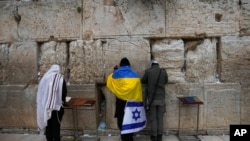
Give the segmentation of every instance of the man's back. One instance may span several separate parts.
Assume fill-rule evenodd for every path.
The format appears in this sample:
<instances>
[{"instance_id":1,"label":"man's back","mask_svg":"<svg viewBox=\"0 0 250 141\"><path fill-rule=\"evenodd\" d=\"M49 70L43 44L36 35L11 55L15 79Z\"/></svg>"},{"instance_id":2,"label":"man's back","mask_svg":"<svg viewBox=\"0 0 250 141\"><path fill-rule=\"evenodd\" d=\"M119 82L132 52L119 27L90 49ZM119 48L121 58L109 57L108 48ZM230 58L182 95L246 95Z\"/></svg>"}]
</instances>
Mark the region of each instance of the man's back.
<instances>
[{"instance_id":1,"label":"man's back","mask_svg":"<svg viewBox=\"0 0 250 141\"><path fill-rule=\"evenodd\" d=\"M158 65L153 65L152 67L146 70L144 75L141 81L142 83L147 84L147 89L146 89L148 97L151 99L154 92L154 100L164 100L165 98L165 83L166 85L168 81L168 77L167 73L165 69L161 69ZM158 79L158 83L157 81Z\"/></svg>"}]
</instances>

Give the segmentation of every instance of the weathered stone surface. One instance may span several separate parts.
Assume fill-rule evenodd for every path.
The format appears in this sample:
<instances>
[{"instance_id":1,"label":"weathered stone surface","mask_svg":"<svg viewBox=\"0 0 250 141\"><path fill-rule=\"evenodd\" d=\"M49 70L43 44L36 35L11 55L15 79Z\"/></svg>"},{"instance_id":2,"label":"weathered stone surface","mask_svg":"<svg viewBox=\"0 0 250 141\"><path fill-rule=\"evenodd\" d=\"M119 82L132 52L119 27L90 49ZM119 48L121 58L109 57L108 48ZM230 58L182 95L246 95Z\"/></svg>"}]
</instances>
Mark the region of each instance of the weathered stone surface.
<instances>
[{"instance_id":1,"label":"weathered stone surface","mask_svg":"<svg viewBox=\"0 0 250 141\"><path fill-rule=\"evenodd\" d=\"M131 1L103 0L92 1L86 0L88 1L83 1L83 36L86 37L91 36L98 37L119 35L140 35L163 36L165 31L165 1L163 0L153 1L155 0L143 1L144 0Z\"/></svg>"},{"instance_id":2,"label":"weathered stone surface","mask_svg":"<svg viewBox=\"0 0 250 141\"><path fill-rule=\"evenodd\" d=\"M81 130L95 130L97 127L97 123L98 123L95 109L90 110L78 109L77 114L77 119L76 117L78 124L78 129ZM74 129L74 124L73 113L72 109L67 109L66 107L64 115L62 122L62 129Z\"/></svg>"},{"instance_id":3,"label":"weathered stone surface","mask_svg":"<svg viewBox=\"0 0 250 141\"><path fill-rule=\"evenodd\" d=\"M148 40L142 38L138 38L122 37L121 38L111 39L107 39L107 41L105 45L104 46L104 53L105 59L104 57L105 65L105 77L107 78L108 75L113 72L113 69L115 65L119 65L120 61L123 57L127 57L130 62L131 66L131 68L140 74L142 74L147 67L149 67L150 59L150 45Z\"/></svg>"},{"instance_id":4,"label":"weathered stone surface","mask_svg":"<svg viewBox=\"0 0 250 141\"><path fill-rule=\"evenodd\" d=\"M0 85L0 92L1 96L0 101L0 116L0 122L1 128L37 128L36 109L36 103L37 85L32 84L27 86L23 85ZM81 108L79 108L78 113L78 117L77 117L79 125L78 124L79 129L85 130L87 129L92 130L96 129L97 125L98 104L97 100L96 106L92 109L84 110ZM66 88L68 88L68 96L73 97L83 97L96 98L97 93L96 92L96 84L87 84L85 85L70 85ZM65 113L62 122L62 129L73 129L73 116L72 109L65 109Z\"/></svg>"},{"instance_id":5,"label":"weathered stone surface","mask_svg":"<svg viewBox=\"0 0 250 141\"><path fill-rule=\"evenodd\" d=\"M250 9L250 1L248 0L241 0L240 3L241 8L240 23L240 35L243 36L250 36L250 12L249 13Z\"/></svg>"},{"instance_id":6,"label":"weathered stone surface","mask_svg":"<svg viewBox=\"0 0 250 141\"><path fill-rule=\"evenodd\" d=\"M92 41L94 40L88 41L79 40L70 43L69 53L70 59L69 59L70 79L70 83L75 83L79 84L84 83L94 83L95 81L95 76L99 77L103 76L103 65L102 44L99 40L97 41ZM102 81L104 80L99 80Z\"/></svg>"},{"instance_id":7,"label":"weathered stone surface","mask_svg":"<svg viewBox=\"0 0 250 141\"><path fill-rule=\"evenodd\" d=\"M185 75L182 71L182 68L184 64L184 44L183 40L177 40L166 39L162 40L158 40L152 44L152 56L153 56L155 60L157 60L162 68L165 68L168 74L169 78L169 82L172 83L181 82L185 82Z\"/></svg>"},{"instance_id":8,"label":"weathered stone surface","mask_svg":"<svg viewBox=\"0 0 250 141\"><path fill-rule=\"evenodd\" d=\"M89 83L85 84L80 84L82 85L76 84L68 84L67 87L68 92L67 95L73 98L81 97L96 98L97 98L96 85L95 83Z\"/></svg>"},{"instance_id":9,"label":"weathered stone surface","mask_svg":"<svg viewBox=\"0 0 250 141\"><path fill-rule=\"evenodd\" d=\"M61 39L65 39L79 38L81 33L80 28L81 30L81 13L77 12L78 7L82 8L81 7L81 0L44 0L38 1L32 1L26 2L20 1L18 5L19 9L19 13L21 16L21 20L18 26L18 34L20 39L27 39L44 40L52 38Z\"/></svg>"},{"instance_id":10,"label":"weathered stone surface","mask_svg":"<svg viewBox=\"0 0 250 141\"><path fill-rule=\"evenodd\" d=\"M112 92L108 90L107 87L103 87L105 86L101 87L101 89L105 97L105 117L104 117L107 127L107 129L118 129L117 122L116 118L114 118L115 112L115 95L111 93Z\"/></svg>"},{"instance_id":11,"label":"weathered stone surface","mask_svg":"<svg viewBox=\"0 0 250 141\"><path fill-rule=\"evenodd\" d=\"M245 82L244 84L244 81L241 85L241 105L240 103L241 109L241 124L249 124L250 120L250 101L249 103L250 99L250 82Z\"/></svg>"},{"instance_id":12,"label":"weathered stone surface","mask_svg":"<svg viewBox=\"0 0 250 141\"><path fill-rule=\"evenodd\" d=\"M67 80L67 75L68 77L67 71L67 67L68 55L67 48L68 48L66 43L62 42L49 41L51 42L46 42L40 46L40 50L39 55L40 56L38 64L39 64L39 68L40 76L41 77L48 71L53 64L57 64L60 65L62 74L65 76L66 82ZM37 63L36 61L35 63Z\"/></svg>"},{"instance_id":13,"label":"weathered stone surface","mask_svg":"<svg viewBox=\"0 0 250 141\"><path fill-rule=\"evenodd\" d=\"M233 83L231 84L221 84L201 83L193 84L195 83L188 84L184 84L170 84L166 86L166 104L167 102L166 108L167 110L165 116L164 127L171 130L178 129L179 112L179 108L177 96L197 96L200 100L204 102L204 104L200 105L199 118L199 130L208 129L206 130L212 129L216 130L217 129L229 129L229 124L239 124L240 120L241 113L240 109L241 93L241 85ZM180 116L180 124L181 130L196 130L197 120L197 107L190 107L181 107ZM244 120L249 120L246 116Z\"/></svg>"},{"instance_id":14,"label":"weathered stone surface","mask_svg":"<svg viewBox=\"0 0 250 141\"><path fill-rule=\"evenodd\" d=\"M0 20L1 18L0 27L0 42L12 42L18 40L24 40L28 39L35 40L47 40L51 38L55 38L59 40L66 39L64 38L70 39L74 38L75 39L81 37L81 20L81 11L78 12L78 9L82 9L81 0L51 0L47 1L41 0L39 1L20 1L16 2L12 1L4 1L0 3L1 10L0 11ZM19 22L16 22L14 16L14 12L17 7L17 14L21 17Z\"/></svg>"},{"instance_id":15,"label":"weathered stone surface","mask_svg":"<svg viewBox=\"0 0 250 141\"><path fill-rule=\"evenodd\" d=\"M153 58L159 61L160 65L168 70L169 78L169 83L166 87L166 106L167 112L164 117L164 131L178 129L178 118L179 102L176 97L181 95L185 96L196 95L205 103L200 108L200 115L199 128L210 133L219 133L214 131L229 130L229 124L249 123L249 87L248 82L250 78L249 37L249 0L243 0L145 0L128 1L124 0L42 0L36 1L30 0L10 1L6 0L0 2L0 108L0 128L36 128L36 105L35 105L37 89L36 80L38 71L41 78L54 62L59 64L68 83L68 96L75 97L97 97L98 101L95 109L85 111L79 108L78 121L80 130L95 130L100 122L99 115L103 100L100 95L105 97L105 121L108 129L118 130L115 117L114 119L115 98L105 86L105 82L108 75L113 72L113 67L119 64L122 57L127 57L130 61L132 69L142 75L145 69L149 67L149 61ZM196 129L196 107L181 107L181 129L193 131ZM65 115L62 122L62 129L73 129L72 110L65 110ZM215 76L218 72L221 83L215 83ZM17 14L12 12L18 7ZM147 129L151 127L148 121ZM21 16L18 22L18 14ZM100 86L97 91L96 85Z\"/></svg>"},{"instance_id":16,"label":"weathered stone surface","mask_svg":"<svg viewBox=\"0 0 250 141\"><path fill-rule=\"evenodd\" d=\"M17 40L18 38L18 29L16 21L15 22L13 12L15 7L14 6L12 3L12 1L5 1L0 3L0 36L0 43L5 42L12 42Z\"/></svg>"},{"instance_id":17,"label":"weathered stone surface","mask_svg":"<svg viewBox=\"0 0 250 141\"><path fill-rule=\"evenodd\" d=\"M10 45L6 44L1 46L1 63L0 68L2 73L1 76L1 83L6 84L25 84L37 79L37 43L33 42L18 42Z\"/></svg>"},{"instance_id":18,"label":"weathered stone surface","mask_svg":"<svg viewBox=\"0 0 250 141\"><path fill-rule=\"evenodd\" d=\"M179 99L178 101L177 96L197 96L201 101L205 102L206 100L206 98L204 96L204 85L206 85L207 84L199 83L191 83L193 84L187 83L183 83L185 84L177 84L176 87L175 95L172 96L175 96L176 101L179 105ZM197 105L195 106L188 106L182 105L180 111L180 130L196 130L197 124ZM205 108L202 104L200 107L199 114L199 129L202 129L203 127L205 117L203 116ZM174 110L177 110L173 113L177 113L176 118L178 119L179 113L178 108L179 110L179 106L178 104L178 107ZM178 128L178 124L175 127ZM177 120L177 123L179 122ZM167 105L170 106L172 105Z\"/></svg>"},{"instance_id":19,"label":"weathered stone surface","mask_svg":"<svg viewBox=\"0 0 250 141\"><path fill-rule=\"evenodd\" d=\"M30 85L29 87L25 87L25 85L1 85L0 90L1 97L0 100L0 120L1 128L36 128L36 97L35 93L36 87L35 85Z\"/></svg>"},{"instance_id":20,"label":"weathered stone surface","mask_svg":"<svg viewBox=\"0 0 250 141\"><path fill-rule=\"evenodd\" d=\"M120 61L122 57L126 57L130 60L131 66L134 69L138 72L142 72L146 67L145 63L149 58L149 43L147 40L140 38L119 38L115 39L108 39L104 42L99 41L76 41L70 43L70 52L69 50L70 57L69 61L70 75L70 83L92 83L94 82L105 83L106 79L109 74L113 72L113 68L115 65L119 65Z\"/></svg>"},{"instance_id":21,"label":"weathered stone surface","mask_svg":"<svg viewBox=\"0 0 250 141\"><path fill-rule=\"evenodd\" d=\"M240 82L249 81L250 79L250 52L250 37L227 36L226 36L221 39L222 46L221 44L221 81L226 82Z\"/></svg>"},{"instance_id":22,"label":"weathered stone surface","mask_svg":"<svg viewBox=\"0 0 250 141\"><path fill-rule=\"evenodd\" d=\"M9 47L11 45L7 44L1 44L0 47L0 82L1 84L5 82L6 80L7 69L9 56L8 57Z\"/></svg>"},{"instance_id":23,"label":"weathered stone surface","mask_svg":"<svg viewBox=\"0 0 250 141\"><path fill-rule=\"evenodd\" d=\"M241 1L241 5L236 1L195 1L191 0L187 2L183 0L167 1L162 0L156 1L151 0L149 1L111 1L107 0L90 1L85 1L77 0L71 1L65 0L61 1L57 0L41 1L28 1L30 2L20 1L15 3L9 2L2 2L1 6L3 10L0 11L1 19L6 22L1 22L0 27L2 36L0 41L8 41L28 39L45 40L51 38L55 38L60 40L69 39L83 38L88 39L87 38L121 35L141 35L150 37L165 36L191 37L204 36L220 36L226 34L230 34L239 35L239 26L238 21L241 20L240 25L242 35L248 35L248 28L249 22L248 17L249 13L248 12L249 2L245 1ZM21 20L18 24L14 19L13 11L16 5L18 8L18 14L21 15Z\"/></svg>"},{"instance_id":24,"label":"weathered stone surface","mask_svg":"<svg viewBox=\"0 0 250 141\"><path fill-rule=\"evenodd\" d=\"M198 0L200 1L192 0L172 0L166 2L166 36L190 37L218 36L230 33L236 35L238 34L239 24L238 25L240 10L240 8L237 1L233 0L225 1L216 1Z\"/></svg>"},{"instance_id":25,"label":"weathered stone surface","mask_svg":"<svg viewBox=\"0 0 250 141\"><path fill-rule=\"evenodd\" d=\"M206 124L206 128L209 129L229 129L229 125L232 124L241 124L240 120L241 112L240 108L241 104L240 105L241 99L241 88L240 84L236 83L228 83L226 84L216 84L206 85L204 88L205 103L206 108L204 113L206 117L204 124Z\"/></svg>"},{"instance_id":26,"label":"weathered stone surface","mask_svg":"<svg viewBox=\"0 0 250 141\"><path fill-rule=\"evenodd\" d=\"M76 83L87 82L89 81L84 74L85 70L86 70L85 63L85 57L84 46L83 41L75 41L70 43L69 53L70 55L70 59L69 66L70 72L72 75L70 77L70 83ZM85 80L86 79L88 80Z\"/></svg>"},{"instance_id":27,"label":"weathered stone surface","mask_svg":"<svg viewBox=\"0 0 250 141\"><path fill-rule=\"evenodd\" d=\"M164 129L172 130L176 130L178 127L178 123L179 119L178 118L179 116L178 111L179 105L177 97L178 96L177 89L177 85L175 84L168 84L165 86L166 92L166 97L165 95L166 103L166 112L164 116Z\"/></svg>"},{"instance_id":28,"label":"weathered stone surface","mask_svg":"<svg viewBox=\"0 0 250 141\"><path fill-rule=\"evenodd\" d=\"M217 53L216 51L217 39L204 39L202 43L198 44L198 45L193 47L189 46L185 46L185 48L186 54L185 52L186 60L185 72L186 74L186 80L189 82L199 82L212 83L216 82L215 76L217 71Z\"/></svg>"}]
</instances>

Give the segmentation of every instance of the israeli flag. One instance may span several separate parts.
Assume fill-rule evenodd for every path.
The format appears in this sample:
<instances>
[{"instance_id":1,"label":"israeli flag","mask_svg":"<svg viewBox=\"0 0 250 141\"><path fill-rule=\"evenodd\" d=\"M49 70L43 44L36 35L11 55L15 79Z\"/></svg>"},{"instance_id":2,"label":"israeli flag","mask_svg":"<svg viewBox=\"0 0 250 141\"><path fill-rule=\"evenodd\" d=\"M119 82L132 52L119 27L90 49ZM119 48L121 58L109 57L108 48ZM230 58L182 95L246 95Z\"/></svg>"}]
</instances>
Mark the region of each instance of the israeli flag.
<instances>
[{"instance_id":1,"label":"israeli flag","mask_svg":"<svg viewBox=\"0 0 250 141\"><path fill-rule=\"evenodd\" d=\"M143 102L129 101L127 101L125 108L125 113L124 115L122 127L121 134L125 134L137 132L145 128L146 126L146 118L145 111L144 107Z\"/></svg>"}]
</instances>

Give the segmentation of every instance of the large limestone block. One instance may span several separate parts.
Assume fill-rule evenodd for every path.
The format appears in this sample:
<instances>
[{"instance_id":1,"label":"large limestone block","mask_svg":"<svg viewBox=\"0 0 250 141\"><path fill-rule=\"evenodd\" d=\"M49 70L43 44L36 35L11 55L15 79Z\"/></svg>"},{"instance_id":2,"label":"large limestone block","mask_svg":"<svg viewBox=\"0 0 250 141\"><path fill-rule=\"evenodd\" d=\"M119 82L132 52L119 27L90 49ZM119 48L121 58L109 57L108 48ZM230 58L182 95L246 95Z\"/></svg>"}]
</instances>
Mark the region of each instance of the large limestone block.
<instances>
[{"instance_id":1,"label":"large limestone block","mask_svg":"<svg viewBox=\"0 0 250 141\"><path fill-rule=\"evenodd\" d=\"M84 45L83 41L74 41L70 43L69 53L70 55L69 65L70 73L70 83L75 83L88 82L89 80L89 79L85 71L86 71L87 67L85 65L85 52Z\"/></svg>"},{"instance_id":2,"label":"large limestone block","mask_svg":"<svg viewBox=\"0 0 250 141\"><path fill-rule=\"evenodd\" d=\"M18 34L17 30L18 30L16 21L15 21L13 13L14 9L13 1L1 1L0 4L0 42L12 42L17 40L18 38Z\"/></svg>"},{"instance_id":3,"label":"large limestone block","mask_svg":"<svg viewBox=\"0 0 250 141\"><path fill-rule=\"evenodd\" d=\"M142 75L145 69L149 67L150 59L150 45L148 40L142 38L138 38L134 37L135 38L125 37L120 37L122 38L108 39L105 45L104 46L104 53L105 59L104 57L105 65L105 77L106 79L108 75L113 72L113 68L115 65L119 65L120 61L123 57L127 57L130 62L131 66L131 68L137 72Z\"/></svg>"},{"instance_id":4,"label":"large limestone block","mask_svg":"<svg viewBox=\"0 0 250 141\"><path fill-rule=\"evenodd\" d=\"M222 84L213 84L205 85L204 91L206 100L205 104L206 108L205 117L206 115L206 120L204 124L206 124L208 130L213 129L211 130L222 129L229 129L229 125L232 124L240 124L241 108L241 103L240 105L241 99L241 88L240 84L236 83L232 83L232 84L228 83L226 84L220 83Z\"/></svg>"},{"instance_id":5,"label":"large limestone block","mask_svg":"<svg viewBox=\"0 0 250 141\"><path fill-rule=\"evenodd\" d=\"M103 86L102 88L101 86L101 90L105 97L105 103L106 101L105 106L105 117L104 117L106 125L107 125L107 129L118 129L117 123L117 119L114 117L115 113L115 105L116 99L114 94L109 91L107 87Z\"/></svg>"},{"instance_id":6,"label":"large limestone block","mask_svg":"<svg viewBox=\"0 0 250 141\"><path fill-rule=\"evenodd\" d=\"M168 39L165 39L161 40L156 40L152 45L152 55L154 59L158 61L161 67L166 69L167 72L169 77L169 82L172 83L181 82L185 82L185 75L182 71L182 68L184 64L184 44L183 40L176 40Z\"/></svg>"},{"instance_id":7,"label":"large limestone block","mask_svg":"<svg viewBox=\"0 0 250 141\"><path fill-rule=\"evenodd\" d=\"M87 1L83 1L83 36L86 37L92 36L97 37L109 36L118 35L138 35L163 36L165 32L165 0L160 0L157 1L151 0L146 1L142 0L131 1L123 0L116 1L110 0L99 0L95 1L89 0L85 0Z\"/></svg>"},{"instance_id":8,"label":"large limestone block","mask_svg":"<svg viewBox=\"0 0 250 141\"><path fill-rule=\"evenodd\" d=\"M53 64L57 64L61 67L61 71L67 81L67 75L68 77L67 70L67 65L68 55L67 48L68 48L66 43L65 42L61 42L49 41L51 42L46 42L41 45L40 48L39 57L40 55L39 62L39 67L40 77L42 77L50 68Z\"/></svg>"},{"instance_id":9,"label":"large limestone block","mask_svg":"<svg viewBox=\"0 0 250 141\"><path fill-rule=\"evenodd\" d=\"M191 43L187 41L185 48L186 64L185 68L186 76L186 80L189 82L199 82L212 83L216 82L215 75L216 77L217 67L217 47L216 47L218 40L214 38L212 39L205 39L199 44L192 46L187 44ZM195 42L195 41L191 41L191 42ZM196 42L200 42L198 41L196 41Z\"/></svg>"},{"instance_id":10,"label":"large limestone block","mask_svg":"<svg viewBox=\"0 0 250 141\"><path fill-rule=\"evenodd\" d=\"M103 53L103 49L102 42L99 40L95 41L91 40L88 41L78 40L70 43L69 52L69 59L70 79L70 83L78 83L76 84L85 83L93 83L97 81L103 82L104 80L104 66Z\"/></svg>"},{"instance_id":11,"label":"large limestone block","mask_svg":"<svg viewBox=\"0 0 250 141\"><path fill-rule=\"evenodd\" d=\"M200 1L194 0L172 0L170 1L166 1L166 36L190 37L191 36L195 37L214 36L218 36L223 35L228 33L237 35L239 28L239 21L240 7L237 1L233 0L225 1L218 1L198 0Z\"/></svg>"},{"instance_id":12,"label":"large limestone block","mask_svg":"<svg viewBox=\"0 0 250 141\"><path fill-rule=\"evenodd\" d=\"M37 43L33 42L17 42L7 46L3 45L3 48L1 48L1 54L3 54L2 59L4 59L0 61L2 61L3 68L1 68L1 71L3 71L2 78L2 83L7 84L25 84L37 79Z\"/></svg>"},{"instance_id":13,"label":"large limestone block","mask_svg":"<svg viewBox=\"0 0 250 141\"><path fill-rule=\"evenodd\" d=\"M227 36L221 38L221 45L221 81L226 82L245 82L250 80L250 53L250 37Z\"/></svg>"},{"instance_id":14,"label":"large limestone block","mask_svg":"<svg viewBox=\"0 0 250 141\"><path fill-rule=\"evenodd\" d=\"M81 6L81 0L41 0L37 1L30 1L26 2L21 0L18 4L18 12L21 16L21 20L18 25L18 34L20 39L46 40L51 38L55 38L59 40L67 38L79 38L81 33L80 31L81 27L81 13L76 10Z\"/></svg>"},{"instance_id":15,"label":"large limestone block","mask_svg":"<svg viewBox=\"0 0 250 141\"><path fill-rule=\"evenodd\" d=\"M26 88L25 85L1 85L0 88L0 92L1 96L0 101L0 128L31 128L35 129L37 128L36 115L36 94L37 86L35 85L30 85Z\"/></svg>"}]
</instances>

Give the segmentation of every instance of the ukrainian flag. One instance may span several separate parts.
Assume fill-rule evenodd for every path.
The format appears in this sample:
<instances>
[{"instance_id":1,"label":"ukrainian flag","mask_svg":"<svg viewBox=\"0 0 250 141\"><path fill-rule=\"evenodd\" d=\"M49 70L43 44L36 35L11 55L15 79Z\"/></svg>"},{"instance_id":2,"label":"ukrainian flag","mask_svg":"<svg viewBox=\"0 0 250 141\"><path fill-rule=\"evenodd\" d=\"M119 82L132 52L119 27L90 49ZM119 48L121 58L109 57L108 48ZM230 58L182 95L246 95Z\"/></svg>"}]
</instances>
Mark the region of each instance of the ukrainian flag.
<instances>
[{"instance_id":1,"label":"ukrainian flag","mask_svg":"<svg viewBox=\"0 0 250 141\"><path fill-rule=\"evenodd\" d=\"M123 66L121 67L113 73L108 76L107 82L107 86L111 92L115 94L119 99L126 100L142 101L142 88L139 75L135 72L132 70L131 70L129 66Z\"/></svg>"}]
</instances>

